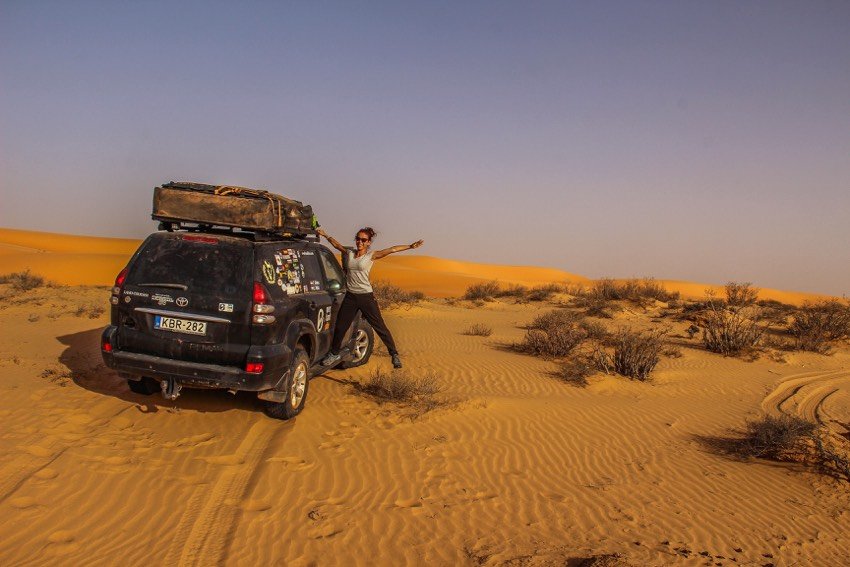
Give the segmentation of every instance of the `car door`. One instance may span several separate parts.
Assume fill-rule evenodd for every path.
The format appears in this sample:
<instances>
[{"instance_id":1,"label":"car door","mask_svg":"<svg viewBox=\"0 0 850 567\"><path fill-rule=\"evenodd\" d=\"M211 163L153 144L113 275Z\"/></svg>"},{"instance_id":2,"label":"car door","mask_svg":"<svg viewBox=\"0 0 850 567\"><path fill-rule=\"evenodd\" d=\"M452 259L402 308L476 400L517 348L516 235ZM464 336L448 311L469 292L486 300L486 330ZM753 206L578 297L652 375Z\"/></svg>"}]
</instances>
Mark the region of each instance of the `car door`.
<instances>
[{"instance_id":1,"label":"car door","mask_svg":"<svg viewBox=\"0 0 850 567\"><path fill-rule=\"evenodd\" d=\"M332 300L331 307L330 327L329 332L333 334L339 310L346 292L345 280L345 276L338 262L332 253L325 247L319 248L319 258L324 272L326 289Z\"/></svg>"},{"instance_id":2,"label":"car door","mask_svg":"<svg viewBox=\"0 0 850 567\"><path fill-rule=\"evenodd\" d=\"M309 315L316 327L317 335L317 357L323 357L330 348L333 332L332 319L335 315L333 310L334 296L328 291L322 269L320 265L320 247L304 247L299 252L300 261L304 271L303 293L308 305Z\"/></svg>"}]
</instances>

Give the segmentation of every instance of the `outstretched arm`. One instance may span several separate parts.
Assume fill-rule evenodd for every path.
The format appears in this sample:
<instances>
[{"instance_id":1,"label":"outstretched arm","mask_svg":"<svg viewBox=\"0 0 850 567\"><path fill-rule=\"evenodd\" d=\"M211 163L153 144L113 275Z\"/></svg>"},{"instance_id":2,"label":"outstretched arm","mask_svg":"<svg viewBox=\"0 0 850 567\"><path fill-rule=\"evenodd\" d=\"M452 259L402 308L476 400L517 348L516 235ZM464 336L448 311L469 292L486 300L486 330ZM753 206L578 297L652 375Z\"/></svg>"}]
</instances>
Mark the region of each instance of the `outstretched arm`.
<instances>
[{"instance_id":1,"label":"outstretched arm","mask_svg":"<svg viewBox=\"0 0 850 567\"><path fill-rule=\"evenodd\" d=\"M389 248L378 251L373 253L372 259L377 260L391 254L417 248L423 245L424 240L420 240L408 245L401 245L393 246Z\"/></svg>"},{"instance_id":2,"label":"outstretched arm","mask_svg":"<svg viewBox=\"0 0 850 567\"><path fill-rule=\"evenodd\" d=\"M321 228L317 228L316 231L317 234L327 239L330 244L341 253L345 253L346 249L341 243L334 238L330 236Z\"/></svg>"}]
</instances>

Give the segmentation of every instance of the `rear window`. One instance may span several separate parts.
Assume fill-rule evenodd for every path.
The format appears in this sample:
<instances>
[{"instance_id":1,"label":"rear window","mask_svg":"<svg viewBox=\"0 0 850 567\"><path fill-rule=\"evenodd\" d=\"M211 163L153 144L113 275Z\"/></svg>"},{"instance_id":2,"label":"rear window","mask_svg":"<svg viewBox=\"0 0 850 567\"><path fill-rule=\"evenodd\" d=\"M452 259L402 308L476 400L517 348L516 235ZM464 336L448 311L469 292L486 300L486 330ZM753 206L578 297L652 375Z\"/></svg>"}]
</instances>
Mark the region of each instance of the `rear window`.
<instances>
[{"instance_id":1,"label":"rear window","mask_svg":"<svg viewBox=\"0 0 850 567\"><path fill-rule=\"evenodd\" d=\"M127 283L133 285L166 283L187 285L189 293L208 292L229 296L244 295L250 287L253 254L250 246L220 240L213 237L200 237L189 235L177 235L166 238L151 239L147 242L137 257L127 277Z\"/></svg>"}]
</instances>

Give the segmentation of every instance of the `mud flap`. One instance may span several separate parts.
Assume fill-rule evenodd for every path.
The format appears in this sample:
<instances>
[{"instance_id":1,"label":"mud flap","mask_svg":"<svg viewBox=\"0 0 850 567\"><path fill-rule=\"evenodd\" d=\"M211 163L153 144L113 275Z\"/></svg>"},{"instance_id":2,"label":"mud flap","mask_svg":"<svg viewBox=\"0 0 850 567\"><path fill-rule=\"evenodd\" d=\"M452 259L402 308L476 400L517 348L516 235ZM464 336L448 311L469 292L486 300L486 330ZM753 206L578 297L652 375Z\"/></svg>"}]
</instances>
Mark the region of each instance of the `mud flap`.
<instances>
[{"instance_id":1,"label":"mud flap","mask_svg":"<svg viewBox=\"0 0 850 567\"><path fill-rule=\"evenodd\" d=\"M278 403L283 403L288 395L287 386L290 372L288 369L280 381L275 388L268 390L258 392L257 397L262 400Z\"/></svg>"}]
</instances>

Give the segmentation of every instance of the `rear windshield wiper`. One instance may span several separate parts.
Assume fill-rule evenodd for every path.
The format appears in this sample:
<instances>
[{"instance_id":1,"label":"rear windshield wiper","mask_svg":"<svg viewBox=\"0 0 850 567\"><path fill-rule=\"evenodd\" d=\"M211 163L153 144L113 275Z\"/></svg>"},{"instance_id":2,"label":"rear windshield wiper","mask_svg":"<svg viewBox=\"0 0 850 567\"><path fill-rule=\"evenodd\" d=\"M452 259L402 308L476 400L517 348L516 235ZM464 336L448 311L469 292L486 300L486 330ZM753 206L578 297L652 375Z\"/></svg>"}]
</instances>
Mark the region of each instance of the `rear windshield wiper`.
<instances>
[{"instance_id":1,"label":"rear windshield wiper","mask_svg":"<svg viewBox=\"0 0 850 567\"><path fill-rule=\"evenodd\" d=\"M141 283L136 285L140 287L158 287L178 289L185 291L188 290L188 286L183 284L171 283Z\"/></svg>"}]
</instances>

